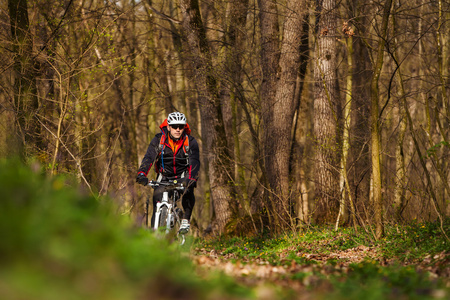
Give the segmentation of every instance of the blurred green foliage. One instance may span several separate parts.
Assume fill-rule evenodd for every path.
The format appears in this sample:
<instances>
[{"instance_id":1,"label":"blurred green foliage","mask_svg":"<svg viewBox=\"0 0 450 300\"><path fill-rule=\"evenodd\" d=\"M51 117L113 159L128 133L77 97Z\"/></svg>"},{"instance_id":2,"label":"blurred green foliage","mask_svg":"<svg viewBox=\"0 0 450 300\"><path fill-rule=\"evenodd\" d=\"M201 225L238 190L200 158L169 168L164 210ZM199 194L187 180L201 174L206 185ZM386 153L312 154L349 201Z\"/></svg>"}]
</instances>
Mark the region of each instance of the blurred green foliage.
<instances>
[{"instance_id":1,"label":"blurred green foliage","mask_svg":"<svg viewBox=\"0 0 450 300\"><path fill-rule=\"evenodd\" d=\"M136 227L128 217L117 214L112 200L106 198L100 200L88 194L78 187L73 177L48 177L38 164L31 164L31 167L24 166L18 159L0 160L0 266L0 291L1 299L59 299L109 299L211 299L221 294L223 299L232 299L251 298L250 291L238 285L233 281L219 274L205 280L195 275L194 267L186 253L190 249L185 249L164 239L157 238L150 232Z\"/></svg>"}]
</instances>

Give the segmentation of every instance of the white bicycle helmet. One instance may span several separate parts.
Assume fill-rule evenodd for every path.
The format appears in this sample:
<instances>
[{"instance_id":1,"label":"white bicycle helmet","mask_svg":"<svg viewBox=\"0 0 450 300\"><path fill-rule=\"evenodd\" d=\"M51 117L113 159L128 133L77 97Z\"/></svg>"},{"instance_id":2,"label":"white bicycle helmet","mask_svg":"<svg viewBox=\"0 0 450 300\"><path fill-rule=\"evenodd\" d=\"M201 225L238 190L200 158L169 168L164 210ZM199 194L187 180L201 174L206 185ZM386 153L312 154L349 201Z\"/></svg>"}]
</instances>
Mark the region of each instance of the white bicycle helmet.
<instances>
[{"instance_id":1,"label":"white bicycle helmet","mask_svg":"<svg viewBox=\"0 0 450 300\"><path fill-rule=\"evenodd\" d=\"M186 118L184 114L179 112L173 112L168 115L167 120L168 125L180 124L185 125L187 124Z\"/></svg>"}]
</instances>

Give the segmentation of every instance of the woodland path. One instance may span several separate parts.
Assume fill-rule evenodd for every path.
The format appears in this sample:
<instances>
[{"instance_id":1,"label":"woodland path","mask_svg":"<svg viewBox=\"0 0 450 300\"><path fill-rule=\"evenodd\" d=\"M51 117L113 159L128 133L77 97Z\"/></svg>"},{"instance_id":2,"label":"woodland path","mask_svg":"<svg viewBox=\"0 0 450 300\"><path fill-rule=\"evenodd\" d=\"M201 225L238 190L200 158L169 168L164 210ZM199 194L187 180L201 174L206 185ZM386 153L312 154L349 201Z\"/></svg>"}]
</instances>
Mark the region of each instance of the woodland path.
<instances>
[{"instance_id":1,"label":"woodland path","mask_svg":"<svg viewBox=\"0 0 450 300\"><path fill-rule=\"evenodd\" d=\"M395 264L401 264L397 261L384 259L376 248L361 246L341 251L337 251L325 254L310 252L296 253L297 257L303 257L304 264L298 264L295 260L285 258L296 247L292 245L292 249L288 248L280 254L280 265L273 266L267 261L258 258L246 259L238 259L234 254L224 254L214 250L196 249L193 259L197 267L197 272L204 275L219 270L234 278L240 283L256 289L259 299L274 299L274 286L292 291L304 299L313 298L311 290L324 292L331 289L330 283L326 280L320 279L332 275L344 275L348 273L350 264L370 260L383 266ZM422 261L406 263L400 265L415 267L418 271L428 271L431 278L442 278L447 281L447 286L450 286L450 254L443 252L432 257L427 255Z\"/></svg>"}]
</instances>

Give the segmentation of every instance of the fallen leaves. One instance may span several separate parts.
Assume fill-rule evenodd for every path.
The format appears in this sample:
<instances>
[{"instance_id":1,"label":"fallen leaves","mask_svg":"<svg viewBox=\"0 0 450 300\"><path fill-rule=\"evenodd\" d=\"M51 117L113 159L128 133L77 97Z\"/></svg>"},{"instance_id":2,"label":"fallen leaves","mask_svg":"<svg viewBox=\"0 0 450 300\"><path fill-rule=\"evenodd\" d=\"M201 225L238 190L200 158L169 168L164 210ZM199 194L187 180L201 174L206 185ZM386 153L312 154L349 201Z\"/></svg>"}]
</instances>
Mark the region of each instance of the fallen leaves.
<instances>
[{"instance_id":1,"label":"fallen leaves","mask_svg":"<svg viewBox=\"0 0 450 300\"><path fill-rule=\"evenodd\" d=\"M356 247L340 251L335 251L328 253L309 253L300 251L296 253L296 256L303 259L304 263L300 263L294 259L290 260L286 258L289 251L279 253L279 261L280 265L273 265L267 261L258 257L237 259L232 253L222 254L215 250L207 251L204 249L197 249L196 254L193 259L200 273L219 270L243 283L254 287L260 285L271 283L297 291L306 289L304 287L314 286L316 287L325 283L323 279L348 273L350 264L362 262L369 259L377 262L381 265L386 265L393 264L395 261L388 261L382 257L376 248L361 245ZM444 276L450 279L450 270L449 266L450 258L448 253L442 252L437 255L431 256L427 256L422 263L416 265L416 267L428 272L433 276ZM447 268L443 267L445 264Z\"/></svg>"}]
</instances>

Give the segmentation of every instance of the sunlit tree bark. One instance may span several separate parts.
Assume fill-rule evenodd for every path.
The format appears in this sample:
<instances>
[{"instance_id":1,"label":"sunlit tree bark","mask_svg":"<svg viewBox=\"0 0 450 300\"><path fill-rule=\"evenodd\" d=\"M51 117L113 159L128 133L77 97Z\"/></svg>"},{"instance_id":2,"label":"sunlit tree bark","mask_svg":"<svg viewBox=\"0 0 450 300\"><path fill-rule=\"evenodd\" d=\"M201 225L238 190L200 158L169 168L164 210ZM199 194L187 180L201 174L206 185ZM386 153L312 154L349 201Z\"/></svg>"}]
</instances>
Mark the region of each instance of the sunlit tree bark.
<instances>
[{"instance_id":1,"label":"sunlit tree bark","mask_svg":"<svg viewBox=\"0 0 450 300\"><path fill-rule=\"evenodd\" d=\"M383 216L383 206L381 168L381 148L379 110L379 79L383 65L384 55L384 50L386 41L388 22L390 15L392 0L386 0L383 11L381 28L380 31L381 35L379 38L377 50L377 58L374 67L374 73L371 82L371 135L372 157L372 167L373 195L374 215L376 229L375 236L379 240L384 233Z\"/></svg>"},{"instance_id":2,"label":"sunlit tree bark","mask_svg":"<svg viewBox=\"0 0 450 300\"><path fill-rule=\"evenodd\" d=\"M407 117L404 110L403 105L403 101L400 101L398 107L398 134L395 152L396 167L395 178L394 205L395 213L397 220L400 220L402 211L405 205L405 199L406 173L405 166L404 147L404 143L407 126ZM397 74L396 74L399 90L398 94L401 99L405 98L406 96L403 77L402 76L402 67L398 66ZM397 36L396 32L398 31L395 13L394 13L392 20L394 36ZM396 54L394 55L397 57L399 56ZM397 40L394 41L398 42Z\"/></svg>"},{"instance_id":3,"label":"sunlit tree bark","mask_svg":"<svg viewBox=\"0 0 450 300\"><path fill-rule=\"evenodd\" d=\"M316 50L314 73L315 84L314 89L314 113L315 117L314 128L314 136L316 145L315 172L315 220L321 222L335 220L338 214L339 194L339 139L338 123L340 119L339 93L337 83L336 63L337 57L336 28L337 27L336 18L337 10L335 0L324 0L318 2L318 20Z\"/></svg>"},{"instance_id":4,"label":"sunlit tree bark","mask_svg":"<svg viewBox=\"0 0 450 300\"><path fill-rule=\"evenodd\" d=\"M353 93L352 95L353 83L353 75L352 71L353 67L353 57L354 53L353 48L353 38L354 32L352 27L346 22L343 27L343 32L346 36L347 58L348 68L349 70L346 76L346 94L343 112L343 123L342 146L341 173L340 174L340 184L339 188L341 193L339 208L339 214L337 219L335 228L337 229L340 223L345 223L348 218L348 211L350 211L350 215L353 226L356 226L356 213L353 200L353 196L349 184L349 179L347 165L350 145L349 134L351 122L351 112Z\"/></svg>"}]
</instances>

